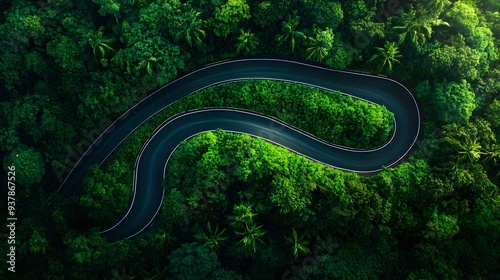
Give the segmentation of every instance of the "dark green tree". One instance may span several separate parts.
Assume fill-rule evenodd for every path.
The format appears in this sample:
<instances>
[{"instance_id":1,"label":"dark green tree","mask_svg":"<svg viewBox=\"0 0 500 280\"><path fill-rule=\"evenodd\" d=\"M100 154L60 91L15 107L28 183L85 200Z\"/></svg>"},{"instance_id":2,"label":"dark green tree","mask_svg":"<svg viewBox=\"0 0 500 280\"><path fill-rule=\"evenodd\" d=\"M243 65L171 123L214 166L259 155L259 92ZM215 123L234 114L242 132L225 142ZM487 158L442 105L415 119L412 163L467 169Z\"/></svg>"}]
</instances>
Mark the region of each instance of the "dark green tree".
<instances>
[{"instance_id":1,"label":"dark green tree","mask_svg":"<svg viewBox=\"0 0 500 280\"><path fill-rule=\"evenodd\" d=\"M335 37L331 29L327 28L326 30L316 30L316 36L308 38L309 42L306 51L309 55L308 55L307 59L311 59L320 62L324 60L328 56L331 49L332 49Z\"/></svg>"},{"instance_id":2,"label":"dark green tree","mask_svg":"<svg viewBox=\"0 0 500 280\"><path fill-rule=\"evenodd\" d=\"M180 14L175 17L176 21L174 21L172 28L170 31L174 36L175 42L184 41L190 46L193 46L193 44L198 47L202 46L202 41L206 35L205 31L203 28L203 23L200 17L201 12L197 11L191 8L189 11L183 14Z\"/></svg>"},{"instance_id":3,"label":"dark green tree","mask_svg":"<svg viewBox=\"0 0 500 280\"><path fill-rule=\"evenodd\" d=\"M4 158L4 170L8 170L7 167L10 166L15 166L15 174L16 182L20 186L28 187L34 184L41 182L43 177L45 173L45 164L42 157L41 153L34 148L25 145L21 145L13 150L8 156Z\"/></svg>"},{"instance_id":4,"label":"dark green tree","mask_svg":"<svg viewBox=\"0 0 500 280\"><path fill-rule=\"evenodd\" d=\"M251 18L249 5L247 4L246 0L227 0L227 2L218 7L216 7L214 13L213 18L209 18L209 24L213 27L213 31L216 36L226 38L230 34L235 33L241 23Z\"/></svg>"},{"instance_id":5,"label":"dark green tree","mask_svg":"<svg viewBox=\"0 0 500 280\"><path fill-rule=\"evenodd\" d=\"M257 39L256 35L249 30L240 29L240 34L237 38L236 47L237 47L237 51L238 53L249 54L255 51L257 48L259 44L258 37Z\"/></svg>"},{"instance_id":6,"label":"dark green tree","mask_svg":"<svg viewBox=\"0 0 500 280\"><path fill-rule=\"evenodd\" d=\"M88 33L87 36L90 47L91 46L94 56L96 56L98 52L101 56L101 58L105 58L107 52L110 51L114 51L110 44L114 41L112 39L106 38L103 36L103 32L104 28L102 25L97 31L93 31Z\"/></svg>"},{"instance_id":7,"label":"dark green tree","mask_svg":"<svg viewBox=\"0 0 500 280\"><path fill-rule=\"evenodd\" d=\"M202 232L195 235L195 238L204 244L209 248L213 250L217 250L220 249L221 243L228 239L227 238L224 234L226 230L226 229L219 230L219 228L218 224L216 225L214 229L212 229L212 226L210 222L207 222L207 232L203 231Z\"/></svg>"},{"instance_id":8,"label":"dark green tree","mask_svg":"<svg viewBox=\"0 0 500 280\"><path fill-rule=\"evenodd\" d=\"M119 18L121 17L120 10L120 9L122 5L121 1L117 0L92 0L92 1L100 6L99 13L101 16L112 15L115 19L117 23Z\"/></svg>"},{"instance_id":9,"label":"dark green tree","mask_svg":"<svg viewBox=\"0 0 500 280\"><path fill-rule=\"evenodd\" d=\"M390 73L393 68L393 64L400 63L399 59L403 56L400 54L398 46L393 42L386 41L383 47L376 47L377 53L372 56L369 61L373 62L377 62L379 71L385 71Z\"/></svg>"},{"instance_id":10,"label":"dark green tree","mask_svg":"<svg viewBox=\"0 0 500 280\"><path fill-rule=\"evenodd\" d=\"M171 253L169 257L169 271L173 277L172 279L184 279L188 280L209 279L214 272L220 268L220 264L216 255L213 251L209 250L206 246L195 243L186 243Z\"/></svg>"},{"instance_id":11,"label":"dark green tree","mask_svg":"<svg viewBox=\"0 0 500 280\"><path fill-rule=\"evenodd\" d=\"M435 91L435 105L438 111L438 117L440 121L447 122L461 122L469 120L473 111L476 107L475 100L475 95L470 84L466 80L462 80L461 83L450 82L437 84Z\"/></svg>"},{"instance_id":12,"label":"dark green tree","mask_svg":"<svg viewBox=\"0 0 500 280\"><path fill-rule=\"evenodd\" d=\"M430 39L433 31L433 26L449 26L448 23L440 19L432 17L429 13L420 6L417 6L417 9L411 8L411 10L401 15L399 25L394 26L393 28L395 32L399 33L399 44L409 43L416 47L420 49L427 40Z\"/></svg>"},{"instance_id":13,"label":"dark green tree","mask_svg":"<svg viewBox=\"0 0 500 280\"><path fill-rule=\"evenodd\" d=\"M288 244L291 245L291 250L294 257L296 259L302 254L306 255L307 254L311 253L310 249L309 248L310 242L306 240L305 239L305 234L301 235L300 238L295 228L292 228L292 232L291 236L285 238Z\"/></svg>"},{"instance_id":14,"label":"dark green tree","mask_svg":"<svg viewBox=\"0 0 500 280\"><path fill-rule=\"evenodd\" d=\"M262 238L266 233L267 232L262 229L263 225L259 225L255 222L254 221L247 222L245 222L243 229L239 230L235 230L236 234L242 238L237 242L242 244L246 247L251 247L253 252L256 253L257 251L257 244L259 243L263 243Z\"/></svg>"},{"instance_id":15,"label":"dark green tree","mask_svg":"<svg viewBox=\"0 0 500 280\"><path fill-rule=\"evenodd\" d=\"M286 21L282 22L282 34L277 36L276 39L278 43L278 47L289 42L292 53L294 53L296 45L306 40L306 36L303 32L298 29L298 26L300 22L300 17L295 9L292 14L288 16Z\"/></svg>"}]
</instances>

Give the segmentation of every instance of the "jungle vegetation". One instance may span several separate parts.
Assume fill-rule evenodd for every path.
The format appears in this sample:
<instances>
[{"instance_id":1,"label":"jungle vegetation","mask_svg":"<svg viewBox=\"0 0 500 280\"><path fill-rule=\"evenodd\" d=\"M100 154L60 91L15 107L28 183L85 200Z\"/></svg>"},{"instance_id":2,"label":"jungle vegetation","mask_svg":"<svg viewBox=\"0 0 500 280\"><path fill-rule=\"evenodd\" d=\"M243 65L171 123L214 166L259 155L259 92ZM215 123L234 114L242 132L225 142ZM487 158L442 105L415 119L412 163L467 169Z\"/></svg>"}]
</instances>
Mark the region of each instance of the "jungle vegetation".
<instances>
[{"instance_id":1,"label":"jungle vegetation","mask_svg":"<svg viewBox=\"0 0 500 280\"><path fill-rule=\"evenodd\" d=\"M355 0L351 1L327 0L112 0L52 1L13 0L0 2L0 152L4 169L15 164L17 173L17 272L14 276L2 268L0 278L39 279L123 279L125 274L140 279L495 279L500 277L500 63L500 3L495 0ZM169 81L209 63L232 58L253 56L291 58L335 69L363 71L386 75L404 83L414 92L424 111L424 130L415 153L398 166L367 177L328 168L256 138L217 131L202 134L181 144L168 168L170 180L165 181L166 196L156 223L136 239L110 244L98 234L121 214L130 197L134 160L149 132L171 115L200 106L235 106L270 114L331 142L361 148L383 144L391 130L391 112L338 95L284 83L255 81L217 87L193 95L161 113L134 133L104 166L91 168L79 194L68 198L54 193L61 183L53 167L62 164L81 139L97 133L129 107ZM289 108L267 98L271 89L290 99ZM340 123L336 116L345 116L348 108L367 116ZM326 117L315 119L311 108L321 108ZM1 242L2 252L7 252L7 242ZM340 127L333 134L327 127Z\"/></svg>"}]
</instances>

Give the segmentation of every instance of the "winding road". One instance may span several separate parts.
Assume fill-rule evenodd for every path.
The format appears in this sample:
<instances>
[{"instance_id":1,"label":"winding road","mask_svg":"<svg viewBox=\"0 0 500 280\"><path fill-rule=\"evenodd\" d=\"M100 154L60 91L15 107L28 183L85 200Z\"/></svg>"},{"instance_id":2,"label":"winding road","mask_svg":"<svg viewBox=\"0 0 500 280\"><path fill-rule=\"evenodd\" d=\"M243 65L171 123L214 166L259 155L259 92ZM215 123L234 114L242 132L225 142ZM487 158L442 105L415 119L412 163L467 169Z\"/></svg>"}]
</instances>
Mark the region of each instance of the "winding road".
<instances>
[{"instance_id":1,"label":"winding road","mask_svg":"<svg viewBox=\"0 0 500 280\"><path fill-rule=\"evenodd\" d=\"M65 194L74 194L80 186L88 167L93 164L102 164L107 158L131 133L152 116L181 98L207 87L229 82L247 79L269 79L295 82L331 90L336 90L354 97L385 106L394 113L395 131L390 141L383 146L373 150L356 150L330 144L274 119L247 111L234 109L205 109L188 112L172 117L156 129L136 159L134 178L134 192L132 202L123 218L112 227L102 232L103 236L111 242L135 236L147 228L152 222L160 209L164 194L162 183L170 156L182 141L203 132L218 129L257 136L312 159L339 169L361 173L374 173L382 170L382 166L391 166L396 164L407 155L417 141L421 126L419 109L415 99L408 89L401 84L388 78L358 73L332 70L298 62L276 59L246 59L223 62L205 67L180 78L156 91L131 108L105 130L88 149L68 175L57 192Z\"/></svg>"}]
</instances>

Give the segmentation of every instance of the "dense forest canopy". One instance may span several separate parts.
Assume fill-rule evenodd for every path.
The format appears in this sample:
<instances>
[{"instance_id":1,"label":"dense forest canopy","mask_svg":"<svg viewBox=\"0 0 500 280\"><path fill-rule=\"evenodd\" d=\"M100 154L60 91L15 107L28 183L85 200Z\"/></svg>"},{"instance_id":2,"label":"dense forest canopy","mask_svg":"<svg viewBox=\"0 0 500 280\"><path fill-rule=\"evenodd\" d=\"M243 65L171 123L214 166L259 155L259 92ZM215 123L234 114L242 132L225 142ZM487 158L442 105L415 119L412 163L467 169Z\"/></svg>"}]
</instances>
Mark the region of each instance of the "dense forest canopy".
<instances>
[{"instance_id":1,"label":"dense forest canopy","mask_svg":"<svg viewBox=\"0 0 500 280\"><path fill-rule=\"evenodd\" d=\"M123 279L125 274L141 279L271 279L495 279L500 277L500 63L500 2L493 0L355 0L351 1L307 0L125 0L43 1L15 0L0 2L0 148L5 174L10 166L16 166L17 237L16 274L2 269L2 277L25 279ZM334 69L363 71L387 75L412 88L424 112L424 131L416 150L406 162L368 178L327 168L258 139L219 131L203 134L182 144L168 169L171 179L165 182L166 196L156 223L136 239L109 244L98 233L116 219L129 201L133 170L129 169L148 132L170 115L195 106L207 106L199 96L184 100L183 107L168 109L136 132L104 166L92 167L79 195L66 197L54 194L61 182L61 171L71 167L92 140L125 110L161 86L204 65L229 58L269 56L306 61ZM275 116L293 122L291 116L317 102L328 102L339 111L357 106L318 93L290 115ZM304 129L331 142L350 140L324 131L316 119L304 119ZM371 117L357 121L366 122L366 132L379 126L383 134L391 130L386 121L389 111L379 121ZM275 110L273 102L252 108L269 114ZM215 89L205 93L217 102L222 93ZM223 88L240 93L249 85ZM375 141L384 141L384 136L371 134ZM262 84L263 92L278 85ZM8 252L9 244L2 241L2 252ZM378 110L360 105L356 110ZM251 99L260 93L254 90L247 98ZM233 101L235 105L244 106L245 101ZM2 196L7 196L8 188L2 188ZM359 147L360 143L339 142Z\"/></svg>"}]
</instances>

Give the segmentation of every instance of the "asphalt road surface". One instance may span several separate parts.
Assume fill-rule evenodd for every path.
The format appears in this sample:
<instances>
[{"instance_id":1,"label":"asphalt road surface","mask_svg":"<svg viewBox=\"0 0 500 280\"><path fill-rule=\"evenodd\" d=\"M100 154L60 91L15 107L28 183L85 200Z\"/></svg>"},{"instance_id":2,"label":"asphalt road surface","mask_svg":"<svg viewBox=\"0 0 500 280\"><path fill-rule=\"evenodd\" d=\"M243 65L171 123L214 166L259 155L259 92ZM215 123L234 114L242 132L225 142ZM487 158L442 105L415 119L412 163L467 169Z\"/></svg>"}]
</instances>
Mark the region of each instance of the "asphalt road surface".
<instances>
[{"instance_id":1,"label":"asphalt road surface","mask_svg":"<svg viewBox=\"0 0 500 280\"><path fill-rule=\"evenodd\" d=\"M385 106L394 114L395 129L391 139L384 146L370 150L358 150L332 145L274 119L244 110L228 109L204 109L188 112L173 117L157 128L143 148L136 161L134 177L134 193L132 201L126 214L112 227L102 232L103 236L111 242L133 237L146 229L152 222L161 207L164 193L162 185L168 160L180 142L202 132L218 129L257 136L314 160L343 170L361 173L375 173L382 170L383 165L389 167L396 164L407 155L416 142L421 126L419 108L412 94L401 84L393 80L383 77L351 72L336 71L293 61L274 59L246 59L223 62L205 67L180 78L158 90L134 106L113 123L108 128L92 145L80 159L61 185L58 192L64 194L75 194L80 187L88 167L93 164L102 164L107 158L131 133L152 116L179 99L207 87L228 82L249 79L270 79L296 82L331 90L336 90L348 95Z\"/></svg>"}]
</instances>

